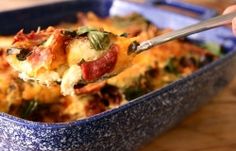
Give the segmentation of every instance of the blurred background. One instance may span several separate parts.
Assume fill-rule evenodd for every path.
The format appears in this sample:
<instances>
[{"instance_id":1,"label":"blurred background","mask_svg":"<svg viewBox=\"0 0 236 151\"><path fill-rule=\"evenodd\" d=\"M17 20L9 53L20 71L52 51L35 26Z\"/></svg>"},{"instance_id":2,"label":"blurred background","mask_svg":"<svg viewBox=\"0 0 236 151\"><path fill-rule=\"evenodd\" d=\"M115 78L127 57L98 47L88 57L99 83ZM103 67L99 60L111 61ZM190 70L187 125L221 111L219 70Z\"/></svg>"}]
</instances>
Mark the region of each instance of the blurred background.
<instances>
[{"instance_id":1,"label":"blurred background","mask_svg":"<svg viewBox=\"0 0 236 151\"><path fill-rule=\"evenodd\" d=\"M216 97L207 105L202 108L198 111L193 114L175 128L164 134L160 137L155 139L151 142L143 147L140 151L156 151L154 150L163 151L236 151L236 134L235 130L236 126L236 121L235 117L236 113L236 78L233 83L229 86L220 94ZM48 3L54 3L63 0L0 0L0 11L3 11L32 6L35 5L40 5ZM220 13L228 6L236 4L236 0L181 0L190 3L207 7L216 10ZM134 0L138 2L142 2L145 0ZM192 15L187 12L183 12L187 15Z\"/></svg>"},{"instance_id":2,"label":"blurred background","mask_svg":"<svg viewBox=\"0 0 236 151\"><path fill-rule=\"evenodd\" d=\"M60 1L66 1L64 0L0 0L0 9L1 11L6 10L18 8L27 7L34 5L38 5L48 3L52 3ZM206 6L210 8L213 8L219 11L222 11L225 7L233 4L236 3L236 0L180 0L178 1L182 1L189 2L195 4ZM135 1L142 2L146 0L132 0Z\"/></svg>"}]
</instances>

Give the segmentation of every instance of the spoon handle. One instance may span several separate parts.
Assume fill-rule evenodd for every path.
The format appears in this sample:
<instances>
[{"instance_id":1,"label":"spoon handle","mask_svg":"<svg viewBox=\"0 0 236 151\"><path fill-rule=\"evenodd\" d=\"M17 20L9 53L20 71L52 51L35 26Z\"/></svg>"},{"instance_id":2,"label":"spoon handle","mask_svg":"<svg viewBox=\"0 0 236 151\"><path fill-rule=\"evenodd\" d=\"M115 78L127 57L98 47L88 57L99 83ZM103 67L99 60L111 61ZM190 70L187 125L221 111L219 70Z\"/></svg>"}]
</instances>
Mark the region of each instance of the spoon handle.
<instances>
[{"instance_id":1,"label":"spoon handle","mask_svg":"<svg viewBox=\"0 0 236 151\"><path fill-rule=\"evenodd\" d=\"M152 47L156 45L164 43L175 39L183 37L199 32L203 31L220 26L231 23L232 20L235 16L236 18L236 12L235 12L224 15L221 15L213 18L207 19L209 20L202 21L199 23L192 25L186 27L172 32L155 37L149 40L145 41L141 43L140 44L135 52L135 53L139 53Z\"/></svg>"}]
</instances>

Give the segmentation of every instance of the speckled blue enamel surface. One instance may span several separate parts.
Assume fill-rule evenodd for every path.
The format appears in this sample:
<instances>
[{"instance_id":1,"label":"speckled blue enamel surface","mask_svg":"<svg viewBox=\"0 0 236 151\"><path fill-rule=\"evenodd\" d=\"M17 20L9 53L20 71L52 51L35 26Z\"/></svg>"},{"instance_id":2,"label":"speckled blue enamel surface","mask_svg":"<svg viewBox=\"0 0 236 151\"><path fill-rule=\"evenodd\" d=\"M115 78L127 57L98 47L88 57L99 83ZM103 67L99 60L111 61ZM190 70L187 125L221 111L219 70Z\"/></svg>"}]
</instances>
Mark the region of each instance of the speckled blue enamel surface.
<instances>
[{"instance_id":1,"label":"speckled blue enamel surface","mask_svg":"<svg viewBox=\"0 0 236 151\"><path fill-rule=\"evenodd\" d=\"M10 150L15 151L36 151L40 150L49 151L63 151L67 150L90 151L121 151L136 150L139 146L147 141L172 127L185 117L207 101L210 97L214 95L230 82L236 71L236 55L235 51L230 51L225 57L201 69L190 76L175 82L162 89L151 92L124 105L119 108L102 113L90 118L69 123L49 124L26 121L0 112L0 151L6 151ZM172 17L168 12L160 12L161 15L156 14L156 19L154 15L148 16L147 12L154 12L157 10L149 6L143 11L143 6L127 4L123 3L121 7L119 2L119 9L131 11L132 9L142 14L151 20L154 24L164 24L175 29L181 26L196 22L196 20L187 17L179 16ZM195 35L190 38L221 43L228 51L234 49L236 45L233 36L230 31L224 28L220 28L207 32ZM57 13L54 7L48 6L46 7L41 7L40 10L50 10L52 16ZM163 13L165 17L169 14L173 21L165 20L157 20ZM102 9L99 7L110 9L110 1L101 5L97 5L97 8ZM113 7L110 10L110 13L116 14L118 9ZM80 1L72 4L67 4L71 7L79 6ZM13 31L18 29L10 25L7 30ZM89 6L83 3L81 6L93 9ZM185 22L177 23L178 19L183 21L185 17ZM69 7L64 2L63 7ZM34 14L34 10L40 8L34 8L31 13ZM16 11L9 15L17 14ZM101 14L106 15L105 11ZM47 21L42 19L40 22ZM3 16L0 15L1 21ZM76 11L80 11L79 7ZM15 26L23 26L24 24ZM176 21L176 24L171 23ZM37 21L32 22L37 23ZM59 7L60 5L55 6Z\"/></svg>"}]
</instances>

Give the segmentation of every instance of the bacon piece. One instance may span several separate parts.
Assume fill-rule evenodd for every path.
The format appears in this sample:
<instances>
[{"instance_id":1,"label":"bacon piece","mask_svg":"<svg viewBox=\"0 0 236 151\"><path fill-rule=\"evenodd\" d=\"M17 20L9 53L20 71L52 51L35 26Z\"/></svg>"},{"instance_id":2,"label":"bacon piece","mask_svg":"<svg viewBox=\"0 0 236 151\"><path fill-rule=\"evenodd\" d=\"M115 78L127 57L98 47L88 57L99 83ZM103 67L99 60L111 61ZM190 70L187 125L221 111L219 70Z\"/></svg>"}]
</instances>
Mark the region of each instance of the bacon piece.
<instances>
[{"instance_id":1,"label":"bacon piece","mask_svg":"<svg viewBox=\"0 0 236 151\"><path fill-rule=\"evenodd\" d=\"M119 48L117 45L112 45L106 54L105 54L101 57L96 60L87 62L81 64L82 76L84 80L89 81L93 81L100 78L101 77L105 74L111 72L115 66L117 59L118 52Z\"/></svg>"},{"instance_id":2,"label":"bacon piece","mask_svg":"<svg viewBox=\"0 0 236 151\"><path fill-rule=\"evenodd\" d=\"M34 65L41 65L45 64L49 66L53 69L54 69L61 65L62 64L64 64L65 57L64 44L65 39L61 33L61 30L54 30L51 36L53 36L53 38L51 42L46 48L42 46L36 46L32 47L32 53L28 58L29 62L33 64Z\"/></svg>"},{"instance_id":3,"label":"bacon piece","mask_svg":"<svg viewBox=\"0 0 236 151\"><path fill-rule=\"evenodd\" d=\"M23 29L21 30L14 36L13 40L13 44L19 41L23 41L27 39L28 39L27 35L23 33Z\"/></svg>"},{"instance_id":4,"label":"bacon piece","mask_svg":"<svg viewBox=\"0 0 236 151\"><path fill-rule=\"evenodd\" d=\"M104 81L100 81L102 82L92 83L88 84L79 88L75 87L75 93L78 94L86 94L90 93L97 92L103 87L104 87L106 83Z\"/></svg>"},{"instance_id":5,"label":"bacon piece","mask_svg":"<svg viewBox=\"0 0 236 151\"><path fill-rule=\"evenodd\" d=\"M41 43L46 40L49 35L51 31L49 32L43 30L43 31L37 32L31 31L29 34L25 34L23 31L23 29L21 30L14 36L13 43L14 44L18 42L23 42L24 40L24 42L28 41L29 43L29 41L35 44L36 45L40 44Z\"/></svg>"}]
</instances>

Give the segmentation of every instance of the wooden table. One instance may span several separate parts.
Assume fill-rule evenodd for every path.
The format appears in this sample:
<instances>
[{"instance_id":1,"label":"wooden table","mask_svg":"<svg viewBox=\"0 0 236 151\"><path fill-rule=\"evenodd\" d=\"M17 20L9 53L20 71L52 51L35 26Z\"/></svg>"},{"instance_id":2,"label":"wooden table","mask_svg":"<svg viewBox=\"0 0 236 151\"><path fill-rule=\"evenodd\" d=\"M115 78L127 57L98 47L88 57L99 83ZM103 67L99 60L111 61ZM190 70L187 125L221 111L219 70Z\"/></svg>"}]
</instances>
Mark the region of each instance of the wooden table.
<instances>
[{"instance_id":1,"label":"wooden table","mask_svg":"<svg viewBox=\"0 0 236 151\"><path fill-rule=\"evenodd\" d=\"M225 89L221 93L211 100L211 102L203 107L193 114L186 119L175 128L155 139L151 142L143 147L140 151L156 151L154 150L163 151L235 151L236 149L236 95L236 77L233 82Z\"/></svg>"},{"instance_id":2,"label":"wooden table","mask_svg":"<svg viewBox=\"0 0 236 151\"><path fill-rule=\"evenodd\" d=\"M203 151L236 151L236 87L236 77L233 82L219 94L214 98L210 102L210 103L203 107L193 114L186 119L175 128L158 137L148 144L144 146L138 151ZM206 6L212 8L214 8L220 12L222 12L228 5L236 4L236 0L184 0L189 2ZM235 68L231 70L236 70Z\"/></svg>"},{"instance_id":3,"label":"wooden table","mask_svg":"<svg viewBox=\"0 0 236 151\"><path fill-rule=\"evenodd\" d=\"M221 93L211 100L209 104L203 107L193 114L186 119L175 128L155 139L151 142L143 147L139 151L198 151L236 151L236 130L235 132L236 124L236 77L235 80ZM184 0L196 4L204 5L208 7L214 8L220 11L224 10L226 6L236 4L236 0ZM39 3L49 2L49 0L37 0L33 1L27 0L13 0L9 1L5 0L0 0L0 10L13 9L17 7L31 6L32 4Z\"/></svg>"}]
</instances>

